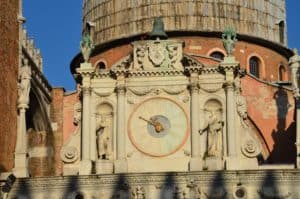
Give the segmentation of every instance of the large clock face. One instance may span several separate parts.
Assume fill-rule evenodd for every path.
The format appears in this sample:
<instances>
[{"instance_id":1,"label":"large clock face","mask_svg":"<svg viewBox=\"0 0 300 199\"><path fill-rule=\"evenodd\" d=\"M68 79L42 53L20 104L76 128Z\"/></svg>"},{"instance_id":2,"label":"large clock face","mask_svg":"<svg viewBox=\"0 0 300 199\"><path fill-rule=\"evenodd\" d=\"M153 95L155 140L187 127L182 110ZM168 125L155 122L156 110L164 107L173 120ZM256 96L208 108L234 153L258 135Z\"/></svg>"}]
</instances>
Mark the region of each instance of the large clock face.
<instances>
[{"instance_id":1,"label":"large clock face","mask_svg":"<svg viewBox=\"0 0 300 199\"><path fill-rule=\"evenodd\" d=\"M134 110L130 116L128 123L128 129L129 137L133 145L141 152L150 156L159 157L166 156L174 153L184 145L189 135L188 118L183 108L179 104L174 101L167 98L161 97L157 97L148 99L138 105Z\"/></svg>"}]
</instances>

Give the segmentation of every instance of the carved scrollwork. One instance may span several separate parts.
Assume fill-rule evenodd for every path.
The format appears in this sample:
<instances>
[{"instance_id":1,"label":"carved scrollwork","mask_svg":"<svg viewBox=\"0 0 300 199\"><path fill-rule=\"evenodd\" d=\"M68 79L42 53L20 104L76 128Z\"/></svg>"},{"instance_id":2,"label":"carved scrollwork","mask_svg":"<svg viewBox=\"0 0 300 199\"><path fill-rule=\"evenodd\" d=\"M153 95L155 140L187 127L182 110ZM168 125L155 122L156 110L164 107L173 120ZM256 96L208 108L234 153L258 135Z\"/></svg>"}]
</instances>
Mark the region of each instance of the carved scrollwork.
<instances>
[{"instance_id":1,"label":"carved scrollwork","mask_svg":"<svg viewBox=\"0 0 300 199\"><path fill-rule=\"evenodd\" d=\"M259 143L252 137L249 135L247 135L242 142L241 147L242 154L249 158L253 158L258 156L261 152L261 147Z\"/></svg>"},{"instance_id":2,"label":"carved scrollwork","mask_svg":"<svg viewBox=\"0 0 300 199\"><path fill-rule=\"evenodd\" d=\"M61 154L60 155L63 162L68 163L72 163L79 159L79 153L77 148L73 146L66 146L68 147L63 147L61 151Z\"/></svg>"}]
</instances>

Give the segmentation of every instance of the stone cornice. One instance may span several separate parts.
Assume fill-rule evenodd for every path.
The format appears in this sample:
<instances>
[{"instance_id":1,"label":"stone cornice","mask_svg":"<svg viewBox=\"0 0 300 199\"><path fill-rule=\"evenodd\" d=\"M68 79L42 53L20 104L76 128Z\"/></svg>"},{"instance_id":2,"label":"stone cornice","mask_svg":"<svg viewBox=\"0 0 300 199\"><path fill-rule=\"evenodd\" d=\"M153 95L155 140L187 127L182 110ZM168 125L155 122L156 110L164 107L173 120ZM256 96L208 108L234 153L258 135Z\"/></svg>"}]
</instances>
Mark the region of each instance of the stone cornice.
<instances>
[{"instance_id":1,"label":"stone cornice","mask_svg":"<svg viewBox=\"0 0 300 199\"><path fill-rule=\"evenodd\" d=\"M18 179L16 185L15 183L15 188L21 184L25 182L30 184L32 190L37 190L45 188L50 189L65 188L68 186L68 182L70 182L75 179L80 187L85 188L92 187L90 188L97 187L98 185L105 186L109 186L116 185L119 181L120 178L125 179L130 184L164 184L167 177L171 176L175 183L185 183L192 179L197 183L201 185L205 185L205 183L213 181L220 182L228 183L232 182L253 183L262 183L271 178L275 181L282 183L300 183L300 170L253 170L249 171L216 171L194 172L185 172L163 173L141 173L118 175L119 174L105 175L75 176L53 177L28 178Z\"/></svg>"}]
</instances>

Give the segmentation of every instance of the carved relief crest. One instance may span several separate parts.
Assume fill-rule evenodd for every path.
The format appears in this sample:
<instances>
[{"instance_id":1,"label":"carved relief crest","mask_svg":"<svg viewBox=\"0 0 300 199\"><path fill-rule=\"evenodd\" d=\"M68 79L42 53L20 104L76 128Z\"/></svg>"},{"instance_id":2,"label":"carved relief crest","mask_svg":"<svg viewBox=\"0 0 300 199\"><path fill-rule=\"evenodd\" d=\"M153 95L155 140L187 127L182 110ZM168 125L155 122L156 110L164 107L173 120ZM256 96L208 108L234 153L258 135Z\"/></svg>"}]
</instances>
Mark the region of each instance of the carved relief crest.
<instances>
[{"instance_id":1,"label":"carved relief crest","mask_svg":"<svg viewBox=\"0 0 300 199\"><path fill-rule=\"evenodd\" d=\"M149 47L149 58L154 65L156 67L157 67L163 63L166 58L165 53L166 55L166 50L165 46L161 43L159 42L155 42L157 43L150 44Z\"/></svg>"},{"instance_id":2,"label":"carved relief crest","mask_svg":"<svg viewBox=\"0 0 300 199\"><path fill-rule=\"evenodd\" d=\"M183 56L183 43L179 41L165 40L157 41L149 40L147 41L139 41L133 43L134 49L134 61L133 59L134 64L133 69L137 70L141 70L152 71L156 69L170 70L168 69L183 70L182 62Z\"/></svg>"}]
</instances>

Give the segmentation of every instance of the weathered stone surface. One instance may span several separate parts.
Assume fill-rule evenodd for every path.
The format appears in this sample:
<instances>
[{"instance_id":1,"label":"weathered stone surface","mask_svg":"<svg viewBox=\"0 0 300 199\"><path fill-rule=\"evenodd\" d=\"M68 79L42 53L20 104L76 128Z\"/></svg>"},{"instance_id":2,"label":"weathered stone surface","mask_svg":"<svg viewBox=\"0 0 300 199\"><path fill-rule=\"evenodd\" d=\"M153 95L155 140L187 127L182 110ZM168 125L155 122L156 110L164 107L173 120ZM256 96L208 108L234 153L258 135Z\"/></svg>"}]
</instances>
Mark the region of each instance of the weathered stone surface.
<instances>
[{"instance_id":1,"label":"weathered stone surface","mask_svg":"<svg viewBox=\"0 0 300 199\"><path fill-rule=\"evenodd\" d=\"M145 33L151 30L153 20L158 16L162 16L165 24L166 31L213 31L222 32L226 26L234 26L239 33L262 38L277 42L280 42L280 35L279 24L282 20L284 24L286 18L285 7L285 1L279 0L251 0L243 1L237 0L223 1L185 0L146 0L142 1L130 0L117 1L113 0L84 0L84 22L93 21L96 23L95 32L95 43L98 44L113 40ZM286 44L286 40L282 43Z\"/></svg>"}]
</instances>

